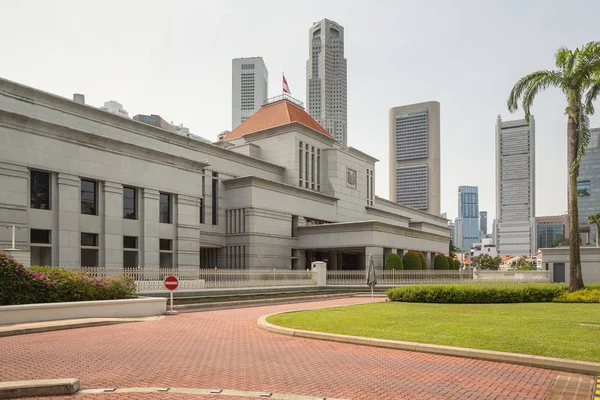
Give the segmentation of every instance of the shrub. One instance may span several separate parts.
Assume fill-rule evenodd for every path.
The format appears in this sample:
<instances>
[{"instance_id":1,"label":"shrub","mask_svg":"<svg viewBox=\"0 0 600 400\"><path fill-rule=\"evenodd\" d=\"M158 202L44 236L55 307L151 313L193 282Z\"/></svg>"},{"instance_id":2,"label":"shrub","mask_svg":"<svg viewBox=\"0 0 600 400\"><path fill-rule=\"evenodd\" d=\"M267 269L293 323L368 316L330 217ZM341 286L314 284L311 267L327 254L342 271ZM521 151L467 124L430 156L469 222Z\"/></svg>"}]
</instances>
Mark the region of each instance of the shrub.
<instances>
[{"instance_id":1,"label":"shrub","mask_svg":"<svg viewBox=\"0 0 600 400\"><path fill-rule=\"evenodd\" d=\"M26 268L21 264L17 262L10 256L0 251L0 305L63 302L97 300L121 299L135 296L136 289L134 280L131 276L119 277L95 277L81 271L72 271L59 268L45 267L38 267Z\"/></svg>"},{"instance_id":2,"label":"shrub","mask_svg":"<svg viewBox=\"0 0 600 400\"><path fill-rule=\"evenodd\" d=\"M531 302L549 302L558 296L567 293L567 285L546 284L446 284L444 285L425 285L407 286L389 289L386 294L391 301L433 303L508 303Z\"/></svg>"},{"instance_id":3,"label":"shrub","mask_svg":"<svg viewBox=\"0 0 600 400\"><path fill-rule=\"evenodd\" d=\"M448 265L448 269L452 270L455 269L454 266L454 258L450 257L451 256L446 256L446 258Z\"/></svg>"},{"instance_id":4,"label":"shrub","mask_svg":"<svg viewBox=\"0 0 600 400\"><path fill-rule=\"evenodd\" d=\"M457 260L453 260L453 266L455 270L460 270L461 266L461 263Z\"/></svg>"},{"instance_id":5,"label":"shrub","mask_svg":"<svg viewBox=\"0 0 600 400\"><path fill-rule=\"evenodd\" d=\"M403 265L402 258L398 255L394 253L391 253L387 258L386 260L385 267L386 270L401 270L403 269Z\"/></svg>"},{"instance_id":6,"label":"shrub","mask_svg":"<svg viewBox=\"0 0 600 400\"><path fill-rule=\"evenodd\" d=\"M428 263L425 256L422 252L417 252L417 256L418 255L421 262L421 267L420 269L424 270L428 269Z\"/></svg>"},{"instance_id":7,"label":"shrub","mask_svg":"<svg viewBox=\"0 0 600 400\"><path fill-rule=\"evenodd\" d=\"M434 262L434 269L437 270L448 270L449 266L448 261L445 255L441 254L437 254L435 257Z\"/></svg>"},{"instance_id":8,"label":"shrub","mask_svg":"<svg viewBox=\"0 0 600 400\"><path fill-rule=\"evenodd\" d=\"M582 289L574 292L568 293L564 293L560 295L553 299L554 302L567 303L600 303L600 287L596 287L590 285Z\"/></svg>"},{"instance_id":9,"label":"shrub","mask_svg":"<svg viewBox=\"0 0 600 400\"><path fill-rule=\"evenodd\" d=\"M421 270L422 268L421 261L419 257L416 252L412 251L409 251L404 255L403 260L403 264L404 270Z\"/></svg>"}]
</instances>

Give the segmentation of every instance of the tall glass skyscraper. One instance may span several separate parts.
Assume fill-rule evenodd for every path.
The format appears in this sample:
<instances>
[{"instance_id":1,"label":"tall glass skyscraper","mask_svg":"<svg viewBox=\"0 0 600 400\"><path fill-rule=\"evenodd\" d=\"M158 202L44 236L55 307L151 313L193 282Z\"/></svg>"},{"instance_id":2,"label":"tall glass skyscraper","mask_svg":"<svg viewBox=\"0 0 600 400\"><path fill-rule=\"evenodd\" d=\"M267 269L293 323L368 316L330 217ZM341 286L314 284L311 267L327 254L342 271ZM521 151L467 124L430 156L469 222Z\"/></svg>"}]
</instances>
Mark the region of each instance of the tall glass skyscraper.
<instances>
[{"instance_id":1,"label":"tall glass skyscraper","mask_svg":"<svg viewBox=\"0 0 600 400\"><path fill-rule=\"evenodd\" d=\"M595 244L595 237L597 233L596 226L588 224L588 216L600 212L600 128L591 129L591 136L590 141L583 158L581 164L577 187L578 191L579 221L580 234L582 238L582 245L589 244Z\"/></svg>"},{"instance_id":2,"label":"tall glass skyscraper","mask_svg":"<svg viewBox=\"0 0 600 400\"><path fill-rule=\"evenodd\" d=\"M458 211L457 234L458 244L455 245L463 250L470 249L474 243L478 242L480 238L479 231L479 215L478 192L478 187L472 186L459 186L458 191Z\"/></svg>"}]
</instances>

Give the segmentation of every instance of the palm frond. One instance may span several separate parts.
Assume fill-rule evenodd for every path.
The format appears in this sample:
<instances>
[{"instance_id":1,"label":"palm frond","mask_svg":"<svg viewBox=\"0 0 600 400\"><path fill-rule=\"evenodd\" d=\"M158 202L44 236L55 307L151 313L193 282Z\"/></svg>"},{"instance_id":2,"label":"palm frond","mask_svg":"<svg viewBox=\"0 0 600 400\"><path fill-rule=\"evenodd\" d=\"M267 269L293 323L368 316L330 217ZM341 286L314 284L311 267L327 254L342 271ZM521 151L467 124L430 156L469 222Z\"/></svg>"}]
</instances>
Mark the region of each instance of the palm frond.
<instances>
[{"instance_id":1,"label":"palm frond","mask_svg":"<svg viewBox=\"0 0 600 400\"><path fill-rule=\"evenodd\" d=\"M573 63L572 76L573 80L587 87L589 81L600 69L600 42L590 42L578 51Z\"/></svg>"},{"instance_id":2,"label":"palm frond","mask_svg":"<svg viewBox=\"0 0 600 400\"><path fill-rule=\"evenodd\" d=\"M592 78L590 87L586 95L585 104L585 110L586 114L591 115L595 113L594 105L593 104L596 100L600 94L600 72L597 77Z\"/></svg>"},{"instance_id":3,"label":"palm frond","mask_svg":"<svg viewBox=\"0 0 600 400\"><path fill-rule=\"evenodd\" d=\"M576 134L578 138L577 154L575 159L570 166L570 174L574 174L576 177L579 176L579 172L582 159L589 144L590 136L589 119L588 115L584 111L584 105L579 103L578 118L578 122L576 126Z\"/></svg>"},{"instance_id":4,"label":"palm frond","mask_svg":"<svg viewBox=\"0 0 600 400\"><path fill-rule=\"evenodd\" d=\"M523 101L522 105L525 112L526 119L529 120L531 106L536 95L541 91L551 86L563 88L564 81L563 76L561 71L555 71L541 70L530 74L520 79L514 86L510 93L507 103L508 108L510 112L517 111L519 101L523 96Z\"/></svg>"},{"instance_id":5,"label":"palm frond","mask_svg":"<svg viewBox=\"0 0 600 400\"><path fill-rule=\"evenodd\" d=\"M572 53L572 51L565 47L560 47L555 54L555 64L557 68L563 69L565 65L567 59Z\"/></svg>"}]
</instances>

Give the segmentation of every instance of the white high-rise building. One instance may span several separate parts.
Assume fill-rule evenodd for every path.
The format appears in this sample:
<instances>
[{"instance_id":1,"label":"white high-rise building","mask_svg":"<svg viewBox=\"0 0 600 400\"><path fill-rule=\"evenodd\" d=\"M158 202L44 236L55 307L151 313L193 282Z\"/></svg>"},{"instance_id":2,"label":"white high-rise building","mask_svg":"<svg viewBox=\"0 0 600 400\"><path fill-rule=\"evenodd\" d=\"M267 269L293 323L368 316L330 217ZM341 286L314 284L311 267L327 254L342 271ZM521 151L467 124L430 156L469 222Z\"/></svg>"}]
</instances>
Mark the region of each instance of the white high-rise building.
<instances>
[{"instance_id":1,"label":"white high-rise building","mask_svg":"<svg viewBox=\"0 0 600 400\"><path fill-rule=\"evenodd\" d=\"M264 102L268 97L268 71L262 57L254 57L250 58L237 58L232 60L232 130L236 128L261 108Z\"/></svg>"},{"instance_id":2,"label":"white high-rise building","mask_svg":"<svg viewBox=\"0 0 600 400\"><path fill-rule=\"evenodd\" d=\"M306 103L308 114L320 123L333 137L345 147L347 146L347 61L344 57L344 28L335 22L324 18L321 22L315 22L309 30L309 58L306 65Z\"/></svg>"},{"instance_id":3,"label":"white high-rise building","mask_svg":"<svg viewBox=\"0 0 600 400\"><path fill-rule=\"evenodd\" d=\"M127 118L129 118L128 111L124 110L122 104L119 103L115 101L111 100L112 101L105 102L103 107L100 108L101 110ZM78 102L82 101L83 100L79 100ZM74 95L74 99L75 101L75 97ZM80 99L82 98L77 98ZM83 102L85 101L84 99Z\"/></svg>"},{"instance_id":4,"label":"white high-rise building","mask_svg":"<svg viewBox=\"0 0 600 400\"><path fill-rule=\"evenodd\" d=\"M441 206L440 189L440 103L436 101L427 102L397 107L390 109L389 116L389 181L390 199L397 203L434 214L439 216Z\"/></svg>"},{"instance_id":5,"label":"white high-rise building","mask_svg":"<svg viewBox=\"0 0 600 400\"><path fill-rule=\"evenodd\" d=\"M510 254L527 256L534 253L536 244L535 225L535 122L532 115L529 123L525 119L513 121L502 121L500 114L496 123L496 217L494 231L495 242L500 255Z\"/></svg>"}]
</instances>

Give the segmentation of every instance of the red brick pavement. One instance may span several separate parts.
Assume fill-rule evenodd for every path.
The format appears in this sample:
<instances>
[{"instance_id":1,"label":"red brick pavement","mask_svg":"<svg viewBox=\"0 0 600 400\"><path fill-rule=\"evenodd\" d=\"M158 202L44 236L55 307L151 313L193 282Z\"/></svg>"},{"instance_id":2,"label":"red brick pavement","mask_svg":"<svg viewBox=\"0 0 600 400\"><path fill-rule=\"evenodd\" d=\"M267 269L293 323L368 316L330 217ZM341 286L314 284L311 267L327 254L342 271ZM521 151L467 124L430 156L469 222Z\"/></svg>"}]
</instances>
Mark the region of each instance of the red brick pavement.
<instances>
[{"instance_id":1,"label":"red brick pavement","mask_svg":"<svg viewBox=\"0 0 600 400\"><path fill-rule=\"evenodd\" d=\"M182 314L156 321L77 329L0 338L0 381L75 377L80 379L82 388L131 387L217 388L359 399L541 399L558 373L553 371L499 363L290 337L262 331L256 327L256 319L263 314L306 308L351 304L370 301L370 299L351 298L309 303L281 305ZM77 396L77 399L117 400L135 398L180 399L180 394L109 394ZM194 396L201 400L220 396Z\"/></svg>"}]
</instances>

